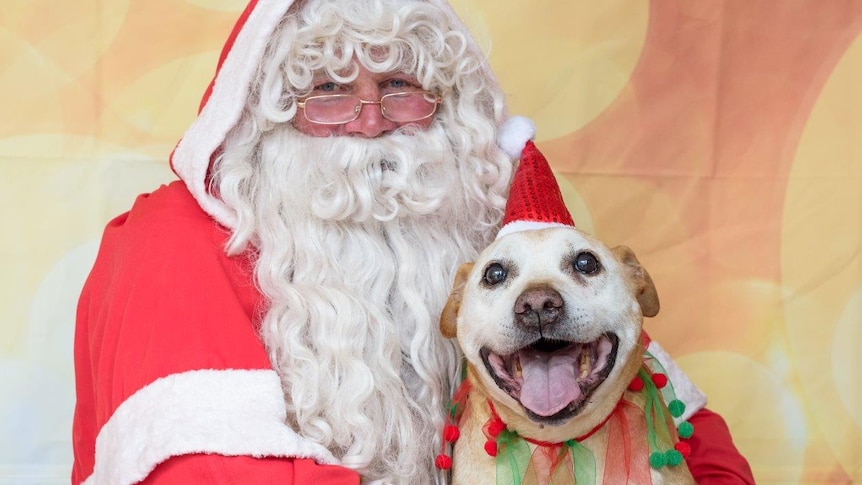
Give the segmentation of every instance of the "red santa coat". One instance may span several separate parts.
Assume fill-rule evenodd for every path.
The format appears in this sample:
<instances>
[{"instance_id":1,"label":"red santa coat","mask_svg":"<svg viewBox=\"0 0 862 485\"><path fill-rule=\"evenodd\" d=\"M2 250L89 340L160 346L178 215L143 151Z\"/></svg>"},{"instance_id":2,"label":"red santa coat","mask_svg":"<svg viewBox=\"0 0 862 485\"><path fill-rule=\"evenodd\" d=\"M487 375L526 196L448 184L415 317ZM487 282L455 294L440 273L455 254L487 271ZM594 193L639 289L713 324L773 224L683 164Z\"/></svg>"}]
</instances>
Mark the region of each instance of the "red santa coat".
<instances>
[{"instance_id":1,"label":"red santa coat","mask_svg":"<svg viewBox=\"0 0 862 485\"><path fill-rule=\"evenodd\" d=\"M359 482L358 474L341 466L329 451L301 436L285 425L285 406L279 378L271 367L257 329L265 304L254 286L248 254L229 258L223 250L236 216L205 188L210 160L238 119L269 35L293 2L282 0L253 0L242 14L224 49L216 77L204 97L200 113L172 154L172 166L184 183L175 182L137 200L132 210L108 223L95 265L80 297L75 338L76 402L73 433L74 463L71 483L101 484L278 483L350 484ZM710 483L753 483L746 463L734 448L727 428L718 416L701 409L689 419L698 429L689 463L696 477L711 477ZM694 412L706 402L693 385L688 407ZM681 389L688 387L683 376L673 384ZM482 72L494 83L490 69L485 65Z\"/></svg>"},{"instance_id":2,"label":"red santa coat","mask_svg":"<svg viewBox=\"0 0 862 485\"><path fill-rule=\"evenodd\" d=\"M285 425L285 406L279 378L271 367L257 330L262 300L253 283L247 256L229 257L223 252L228 233L201 209L182 184L177 182L138 198L132 210L108 223L96 263L83 290L78 309L75 348L77 399L74 426L75 463L72 483L133 484L147 477L160 464L174 456L191 455L158 471L152 483L199 483L207 478L243 474L245 483L283 483L285 474L308 473L315 463L328 464L337 462L327 450L302 438ZM338 467L338 483L359 482L356 473ZM253 460L247 457L295 457L306 461Z\"/></svg>"}]
</instances>

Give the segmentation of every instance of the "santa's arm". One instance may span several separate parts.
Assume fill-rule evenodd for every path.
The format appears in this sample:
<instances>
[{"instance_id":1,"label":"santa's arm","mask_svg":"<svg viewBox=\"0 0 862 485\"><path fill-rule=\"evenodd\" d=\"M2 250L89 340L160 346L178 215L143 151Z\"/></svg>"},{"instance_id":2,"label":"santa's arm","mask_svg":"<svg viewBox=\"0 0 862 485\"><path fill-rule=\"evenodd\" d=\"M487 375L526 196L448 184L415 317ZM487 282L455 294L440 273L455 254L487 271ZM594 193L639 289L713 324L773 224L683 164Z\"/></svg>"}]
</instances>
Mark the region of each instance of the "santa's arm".
<instances>
[{"instance_id":1,"label":"santa's arm","mask_svg":"<svg viewBox=\"0 0 862 485\"><path fill-rule=\"evenodd\" d=\"M226 257L222 249L226 233L201 212L181 185L172 185L140 199L130 214L115 219L106 230L102 247L79 303L75 348L77 395L75 418L73 484L136 484L164 465L174 474L188 478L204 471L204 477L256 473L274 476L284 471L304 474L310 463L332 464L337 462L327 449L298 435L286 425L284 396L279 377L272 368L254 323L258 297L242 259ZM216 480L194 479L170 481L163 479L159 483L230 483ZM267 483L243 480L234 483ZM352 472L336 469L350 477Z\"/></svg>"},{"instance_id":2,"label":"santa's arm","mask_svg":"<svg viewBox=\"0 0 862 485\"><path fill-rule=\"evenodd\" d=\"M695 430L694 435L687 441L691 447L691 453L686 462L697 483L715 485L753 485L755 481L750 466L734 445L730 432L723 418L716 413L704 408L695 413L689 420Z\"/></svg>"}]
</instances>

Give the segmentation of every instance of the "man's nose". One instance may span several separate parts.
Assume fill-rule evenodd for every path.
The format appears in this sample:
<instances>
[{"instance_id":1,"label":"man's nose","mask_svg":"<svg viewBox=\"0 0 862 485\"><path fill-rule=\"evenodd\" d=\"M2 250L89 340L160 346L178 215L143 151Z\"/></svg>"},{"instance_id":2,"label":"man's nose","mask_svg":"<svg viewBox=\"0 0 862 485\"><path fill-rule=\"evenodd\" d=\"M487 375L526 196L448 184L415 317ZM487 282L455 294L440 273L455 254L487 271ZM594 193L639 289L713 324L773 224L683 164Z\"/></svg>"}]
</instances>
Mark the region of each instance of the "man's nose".
<instances>
[{"instance_id":1,"label":"man's nose","mask_svg":"<svg viewBox=\"0 0 862 485\"><path fill-rule=\"evenodd\" d=\"M345 132L350 135L371 138L377 137L392 131L397 128L397 124L383 117L380 103L371 103L367 104L363 103L360 108L360 112L358 118L344 125ZM361 98L367 101L380 101L380 92L376 90L373 93L369 92L365 93Z\"/></svg>"}]
</instances>

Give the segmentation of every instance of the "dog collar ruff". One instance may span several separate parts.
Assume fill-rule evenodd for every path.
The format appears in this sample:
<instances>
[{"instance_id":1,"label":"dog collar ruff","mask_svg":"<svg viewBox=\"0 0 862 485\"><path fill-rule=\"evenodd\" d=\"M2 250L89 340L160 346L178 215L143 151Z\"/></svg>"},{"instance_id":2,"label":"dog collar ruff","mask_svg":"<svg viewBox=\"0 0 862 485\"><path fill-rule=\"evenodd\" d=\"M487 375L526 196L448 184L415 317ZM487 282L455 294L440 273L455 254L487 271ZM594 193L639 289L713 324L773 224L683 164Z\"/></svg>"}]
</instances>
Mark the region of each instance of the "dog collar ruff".
<instances>
[{"instance_id":1,"label":"dog collar ruff","mask_svg":"<svg viewBox=\"0 0 862 485\"><path fill-rule=\"evenodd\" d=\"M605 426L610 426L606 451L604 477L599 483L651 483L649 468L629 467L628 462L649 462L650 468L659 469L665 466L679 466L690 453L690 445L678 438L689 439L693 434L693 426L687 422L681 423L674 434L672 417L680 417L686 406L677 399L664 371L656 360L646 351L643 365L628 387L628 391L643 394L645 401L643 409L624 395L607 418L587 433L577 438L558 443L550 443L523 437L508 428L496 412L492 402L488 401L491 414L482 431L488 439L484 448L488 455L497 458L497 485L520 485L528 483L576 483L580 485L597 483L595 458L590 450L580 443ZM458 428L470 390L470 383L465 379L453 397L443 435L444 452L436 457L436 467L446 470L452 466L452 459L444 451L448 443L454 443L461 434ZM499 473L508 468L512 473ZM645 436L646 440L637 438Z\"/></svg>"}]
</instances>

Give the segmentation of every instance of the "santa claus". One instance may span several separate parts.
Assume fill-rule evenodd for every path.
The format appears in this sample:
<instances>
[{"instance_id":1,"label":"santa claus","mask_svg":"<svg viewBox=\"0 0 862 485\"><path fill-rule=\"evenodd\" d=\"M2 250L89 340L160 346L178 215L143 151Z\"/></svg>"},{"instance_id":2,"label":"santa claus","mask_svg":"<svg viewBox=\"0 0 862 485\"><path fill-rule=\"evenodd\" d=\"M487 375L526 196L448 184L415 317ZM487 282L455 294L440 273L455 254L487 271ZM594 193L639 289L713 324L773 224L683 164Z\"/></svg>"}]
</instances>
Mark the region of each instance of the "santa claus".
<instances>
[{"instance_id":1,"label":"santa claus","mask_svg":"<svg viewBox=\"0 0 862 485\"><path fill-rule=\"evenodd\" d=\"M439 0L252 0L232 33L199 115L173 153L171 163L181 180L139 197L131 210L108 223L97 260L80 299L75 340L77 395L74 430L73 484L190 483L351 483L366 482L424 484L445 482L446 475L433 467L446 407L461 360L453 344L437 333L437 321L457 267L477 254L497 233L514 160L496 145L499 126L506 120L504 99L485 57L449 6ZM738 455L720 418L704 410L691 418L708 444L693 450L689 465L715 448L735 460Z\"/></svg>"}]
</instances>

